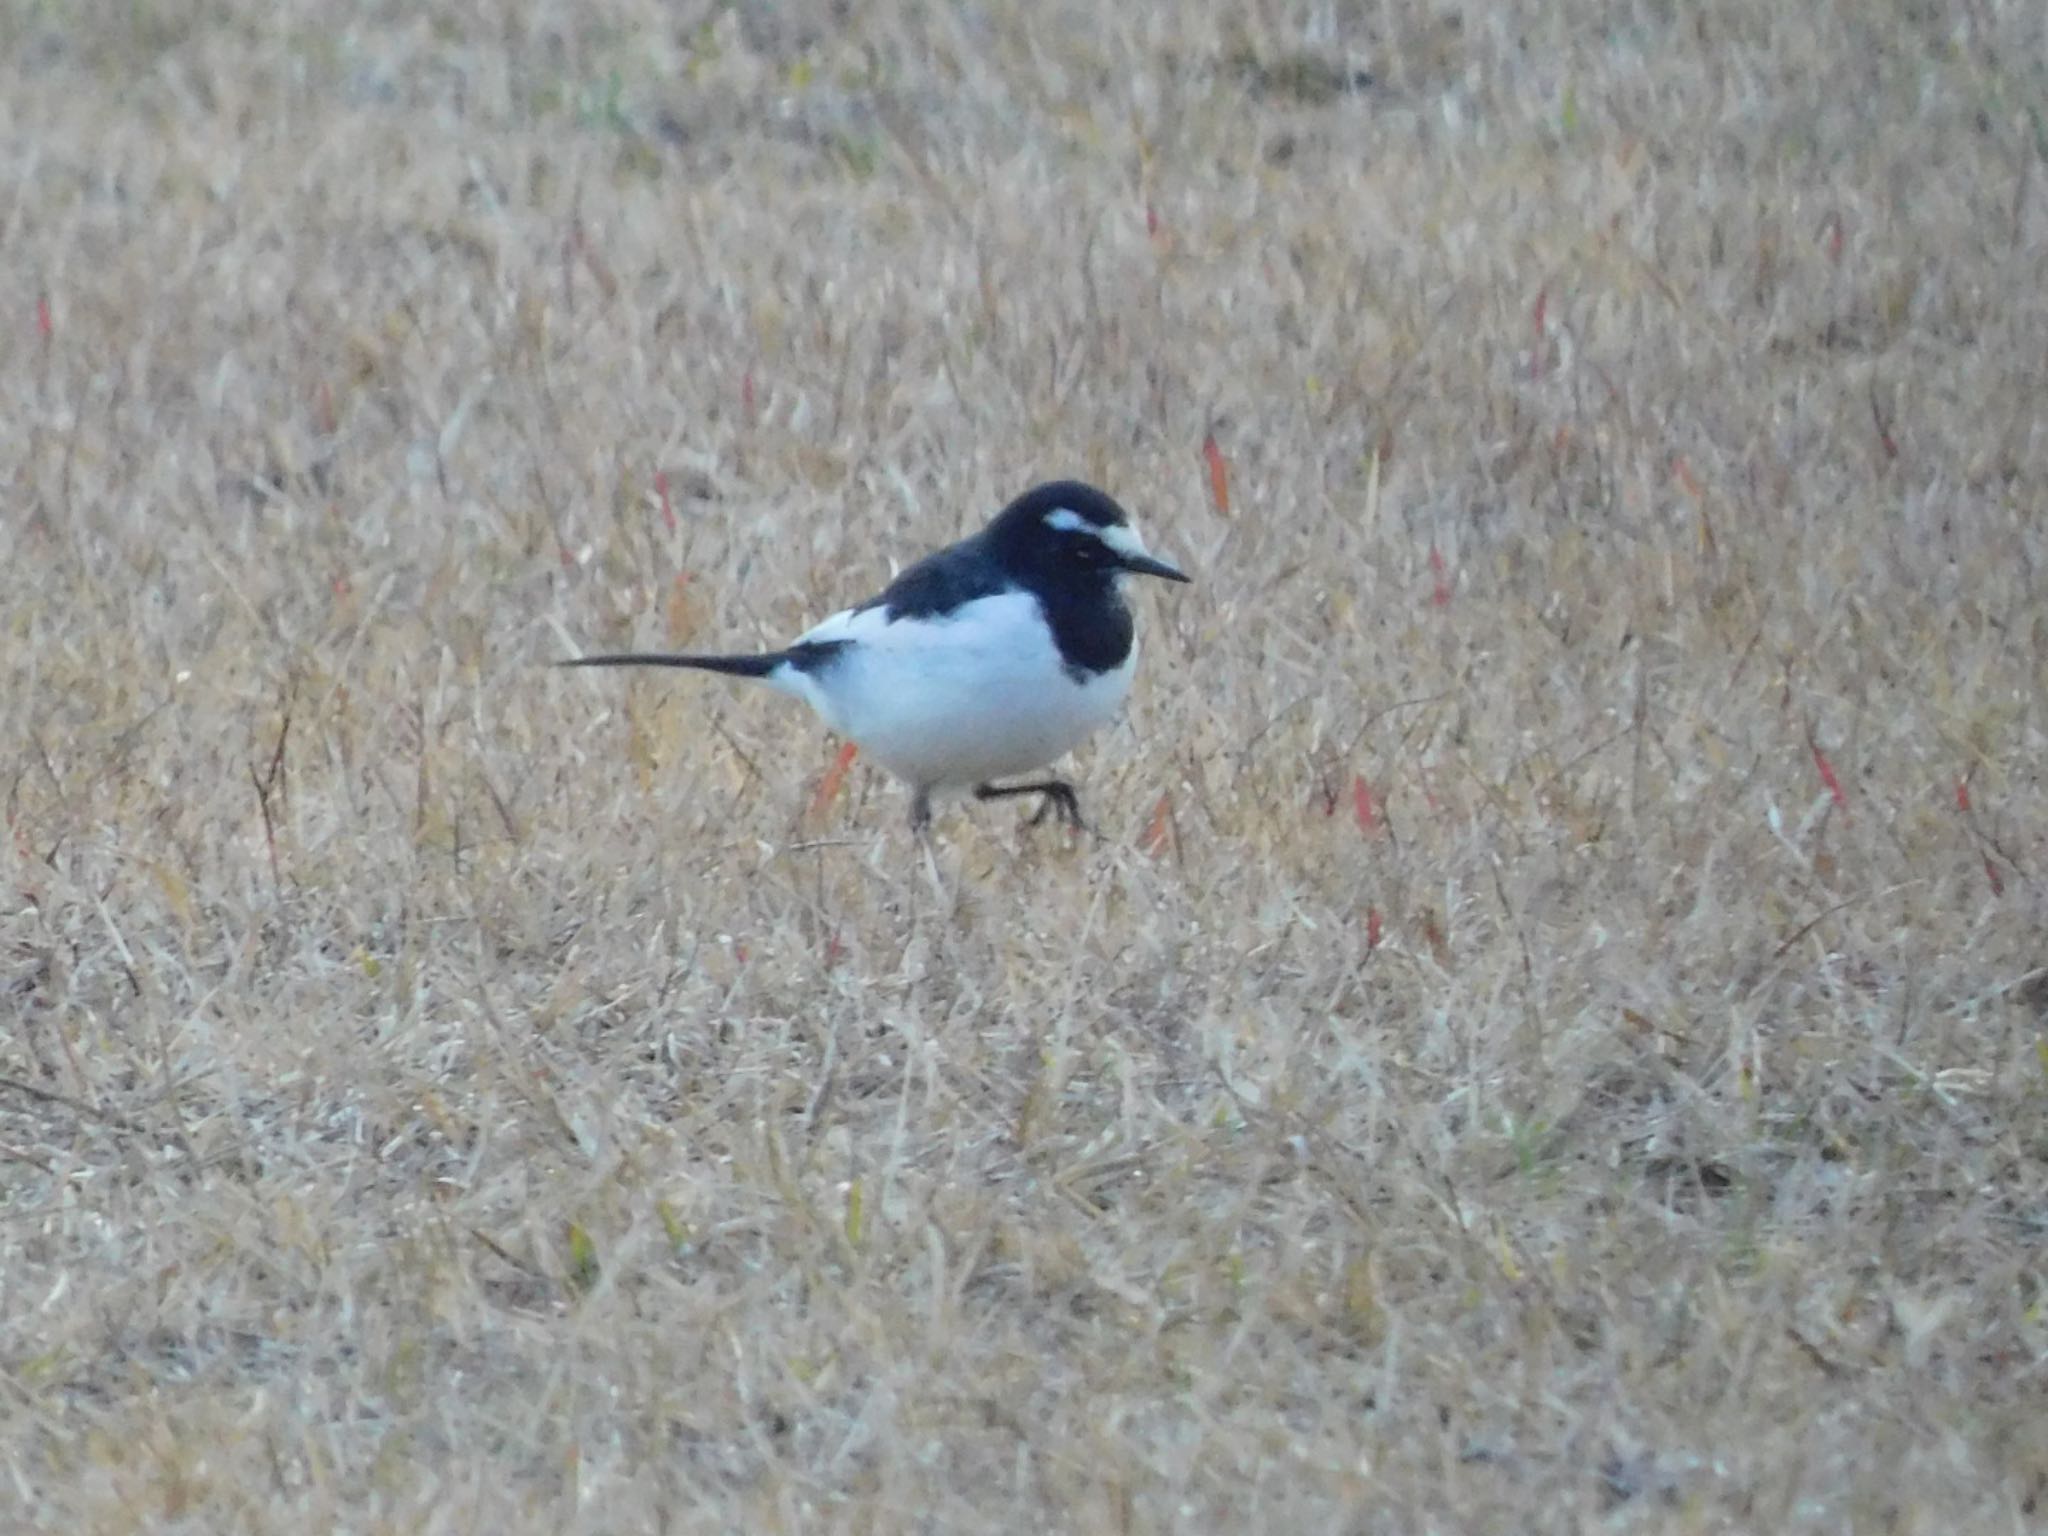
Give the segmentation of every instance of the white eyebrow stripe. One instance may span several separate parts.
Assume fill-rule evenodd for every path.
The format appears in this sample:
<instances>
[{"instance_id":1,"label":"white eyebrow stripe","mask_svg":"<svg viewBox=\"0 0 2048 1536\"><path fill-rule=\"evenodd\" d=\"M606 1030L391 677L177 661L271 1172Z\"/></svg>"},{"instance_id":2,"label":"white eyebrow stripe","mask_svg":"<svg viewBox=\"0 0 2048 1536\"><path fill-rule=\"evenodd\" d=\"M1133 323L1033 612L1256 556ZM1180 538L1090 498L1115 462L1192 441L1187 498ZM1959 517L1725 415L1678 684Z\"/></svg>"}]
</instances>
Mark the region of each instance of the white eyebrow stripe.
<instances>
[{"instance_id":1,"label":"white eyebrow stripe","mask_svg":"<svg viewBox=\"0 0 2048 1536\"><path fill-rule=\"evenodd\" d=\"M1146 557L1149 553L1136 530L1126 524L1099 525L1066 508L1055 508L1046 514L1044 520L1047 527L1058 531L1081 532L1093 535L1115 553L1128 558Z\"/></svg>"},{"instance_id":2,"label":"white eyebrow stripe","mask_svg":"<svg viewBox=\"0 0 2048 1536\"><path fill-rule=\"evenodd\" d=\"M1095 529L1102 542L1119 555L1130 558L1146 557L1148 552L1141 538L1133 527L1126 525L1111 525Z\"/></svg>"}]
</instances>

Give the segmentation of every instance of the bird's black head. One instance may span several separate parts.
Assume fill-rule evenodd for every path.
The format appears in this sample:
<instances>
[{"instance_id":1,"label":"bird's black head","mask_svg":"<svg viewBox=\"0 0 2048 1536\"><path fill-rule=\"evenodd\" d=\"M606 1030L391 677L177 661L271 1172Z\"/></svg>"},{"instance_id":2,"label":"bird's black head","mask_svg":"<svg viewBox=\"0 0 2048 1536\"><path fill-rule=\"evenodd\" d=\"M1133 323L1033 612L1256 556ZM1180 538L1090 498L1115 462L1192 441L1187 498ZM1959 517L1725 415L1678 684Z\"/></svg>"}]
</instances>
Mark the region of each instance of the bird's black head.
<instances>
[{"instance_id":1,"label":"bird's black head","mask_svg":"<svg viewBox=\"0 0 2048 1536\"><path fill-rule=\"evenodd\" d=\"M1175 567L1150 555L1122 508L1106 493L1078 481L1058 481L1039 485L1015 499L993 520L983 537L990 552L1007 571L1031 587L1108 585L1124 574L1145 574L1183 583L1191 579Z\"/></svg>"}]
</instances>

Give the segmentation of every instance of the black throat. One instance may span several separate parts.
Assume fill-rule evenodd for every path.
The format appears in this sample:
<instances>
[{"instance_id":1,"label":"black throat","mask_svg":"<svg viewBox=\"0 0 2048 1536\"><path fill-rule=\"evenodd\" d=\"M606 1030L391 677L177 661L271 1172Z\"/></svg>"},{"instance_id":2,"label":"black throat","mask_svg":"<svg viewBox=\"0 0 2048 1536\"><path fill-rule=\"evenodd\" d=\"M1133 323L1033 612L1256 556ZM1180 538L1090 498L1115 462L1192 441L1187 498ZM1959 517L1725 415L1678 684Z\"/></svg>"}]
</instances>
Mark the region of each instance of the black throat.
<instances>
[{"instance_id":1,"label":"black throat","mask_svg":"<svg viewBox=\"0 0 2048 1536\"><path fill-rule=\"evenodd\" d=\"M1098 579L1066 580L1032 588L1051 630L1065 671L1078 683L1121 666L1130 656L1134 638L1134 619L1113 575L1105 574Z\"/></svg>"}]
</instances>

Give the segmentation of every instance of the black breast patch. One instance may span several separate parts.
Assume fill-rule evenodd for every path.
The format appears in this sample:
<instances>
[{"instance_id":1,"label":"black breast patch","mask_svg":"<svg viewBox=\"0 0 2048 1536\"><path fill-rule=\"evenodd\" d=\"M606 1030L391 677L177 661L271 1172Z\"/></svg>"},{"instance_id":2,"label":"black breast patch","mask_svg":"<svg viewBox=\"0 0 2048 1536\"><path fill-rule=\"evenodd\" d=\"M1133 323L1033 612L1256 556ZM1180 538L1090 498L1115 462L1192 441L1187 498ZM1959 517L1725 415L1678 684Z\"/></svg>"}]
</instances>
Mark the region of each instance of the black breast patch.
<instances>
[{"instance_id":1,"label":"black breast patch","mask_svg":"<svg viewBox=\"0 0 2048 1536\"><path fill-rule=\"evenodd\" d=\"M1121 666L1130 655L1135 633L1132 614L1112 580L1081 582L1038 593L1038 600L1053 633L1065 671L1078 683Z\"/></svg>"}]
</instances>

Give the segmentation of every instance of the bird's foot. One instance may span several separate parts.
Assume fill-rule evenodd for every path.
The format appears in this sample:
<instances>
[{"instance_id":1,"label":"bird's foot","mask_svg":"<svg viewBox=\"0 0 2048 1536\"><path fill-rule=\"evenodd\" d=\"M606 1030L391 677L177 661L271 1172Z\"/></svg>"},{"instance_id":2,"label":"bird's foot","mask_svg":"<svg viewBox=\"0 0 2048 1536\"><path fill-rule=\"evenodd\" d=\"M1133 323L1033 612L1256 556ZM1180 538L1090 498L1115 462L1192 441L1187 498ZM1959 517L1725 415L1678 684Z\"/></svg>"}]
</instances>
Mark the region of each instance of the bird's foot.
<instances>
[{"instance_id":1,"label":"bird's foot","mask_svg":"<svg viewBox=\"0 0 2048 1536\"><path fill-rule=\"evenodd\" d=\"M1043 823L1048 815L1057 812L1060 822L1072 830L1089 831L1080 813L1076 791L1070 783L1055 778L1044 781L1008 786L981 784L974 788L976 798L984 801L1034 793L1041 798L1039 808L1026 825L1037 826Z\"/></svg>"}]
</instances>

